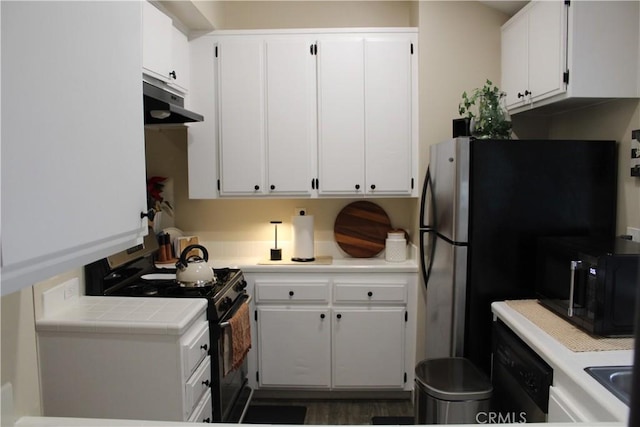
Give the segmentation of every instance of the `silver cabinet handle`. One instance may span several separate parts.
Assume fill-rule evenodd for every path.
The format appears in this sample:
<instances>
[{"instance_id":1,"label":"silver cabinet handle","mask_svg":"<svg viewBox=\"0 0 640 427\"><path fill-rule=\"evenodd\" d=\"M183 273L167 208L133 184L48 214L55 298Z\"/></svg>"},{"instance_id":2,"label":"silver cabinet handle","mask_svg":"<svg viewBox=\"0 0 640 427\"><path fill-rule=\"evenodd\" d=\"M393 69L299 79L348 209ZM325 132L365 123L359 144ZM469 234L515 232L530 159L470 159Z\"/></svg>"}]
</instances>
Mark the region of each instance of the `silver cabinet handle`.
<instances>
[{"instance_id":1,"label":"silver cabinet handle","mask_svg":"<svg viewBox=\"0 0 640 427\"><path fill-rule=\"evenodd\" d=\"M575 275L576 270L580 268L582 264L582 261L571 261L570 266L571 271L570 282L570 287L569 304L567 313L569 317L573 317L574 294L575 288Z\"/></svg>"}]
</instances>

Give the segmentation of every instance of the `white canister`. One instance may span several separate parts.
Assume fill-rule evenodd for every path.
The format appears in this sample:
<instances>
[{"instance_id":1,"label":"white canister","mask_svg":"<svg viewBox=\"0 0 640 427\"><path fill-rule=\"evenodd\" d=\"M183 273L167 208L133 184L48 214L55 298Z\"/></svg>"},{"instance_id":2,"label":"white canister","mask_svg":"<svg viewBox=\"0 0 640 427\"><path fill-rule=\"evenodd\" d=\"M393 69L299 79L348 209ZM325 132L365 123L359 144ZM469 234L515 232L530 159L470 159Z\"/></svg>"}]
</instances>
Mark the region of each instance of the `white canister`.
<instances>
[{"instance_id":1,"label":"white canister","mask_svg":"<svg viewBox=\"0 0 640 427\"><path fill-rule=\"evenodd\" d=\"M385 241L385 257L386 261L393 262L399 262L406 261L407 255L407 244L404 230L393 230L387 233L387 238Z\"/></svg>"}]
</instances>

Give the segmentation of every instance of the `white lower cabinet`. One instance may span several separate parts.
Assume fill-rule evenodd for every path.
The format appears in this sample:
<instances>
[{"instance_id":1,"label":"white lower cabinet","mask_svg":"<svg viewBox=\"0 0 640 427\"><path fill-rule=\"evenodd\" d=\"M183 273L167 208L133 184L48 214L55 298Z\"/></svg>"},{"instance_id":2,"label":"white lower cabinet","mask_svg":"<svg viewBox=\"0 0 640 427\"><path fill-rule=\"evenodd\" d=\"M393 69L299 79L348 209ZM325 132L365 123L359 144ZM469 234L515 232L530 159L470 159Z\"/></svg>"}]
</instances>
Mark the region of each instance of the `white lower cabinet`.
<instances>
[{"instance_id":1,"label":"white lower cabinet","mask_svg":"<svg viewBox=\"0 0 640 427\"><path fill-rule=\"evenodd\" d=\"M576 407L576 403L572 399L559 389L551 385L549 393L548 422L586 422L591 421L588 417L580 413L580 409Z\"/></svg>"},{"instance_id":2,"label":"white lower cabinet","mask_svg":"<svg viewBox=\"0 0 640 427\"><path fill-rule=\"evenodd\" d=\"M284 386L326 388L330 387L331 369L330 360L331 338L330 333L331 325L328 308L300 307L277 307L258 307L259 341L260 356L259 369L259 380L261 386L269 386L280 387Z\"/></svg>"},{"instance_id":3,"label":"white lower cabinet","mask_svg":"<svg viewBox=\"0 0 640 427\"><path fill-rule=\"evenodd\" d=\"M70 320L66 320L58 326L41 322L37 326L43 412L44 416L176 421L210 422L212 417L211 386L210 339L204 304L199 308L201 312L190 326L179 326L187 329L181 334L170 331L179 327L167 322L144 321L140 325L119 315L131 306L125 297L84 297L89 298L102 298L104 302L81 308L77 311L106 310L113 306L113 316L121 316L103 327L99 322L76 320L84 314L69 311ZM177 314L183 316L182 325L188 325L190 313L182 307L169 306L159 316ZM163 298L150 299L142 309L153 310L156 302L170 301ZM134 304L144 300L140 298L127 298ZM147 312L133 313L139 317L149 317Z\"/></svg>"},{"instance_id":4,"label":"white lower cabinet","mask_svg":"<svg viewBox=\"0 0 640 427\"><path fill-rule=\"evenodd\" d=\"M404 273L350 274L246 273L245 277L254 290L256 315L255 320L257 355L255 364L257 388L274 388L332 390L412 390L413 380L415 329L415 297L409 298L416 291L417 275Z\"/></svg>"},{"instance_id":5,"label":"white lower cabinet","mask_svg":"<svg viewBox=\"0 0 640 427\"><path fill-rule=\"evenodd\" d=\"M400 388L404 387L405 370L404 355L405 333L405 307L345 307L333 309L332 317L333 329L333 358L332 383L335 388Z\"/></svg>"}]
</instances>

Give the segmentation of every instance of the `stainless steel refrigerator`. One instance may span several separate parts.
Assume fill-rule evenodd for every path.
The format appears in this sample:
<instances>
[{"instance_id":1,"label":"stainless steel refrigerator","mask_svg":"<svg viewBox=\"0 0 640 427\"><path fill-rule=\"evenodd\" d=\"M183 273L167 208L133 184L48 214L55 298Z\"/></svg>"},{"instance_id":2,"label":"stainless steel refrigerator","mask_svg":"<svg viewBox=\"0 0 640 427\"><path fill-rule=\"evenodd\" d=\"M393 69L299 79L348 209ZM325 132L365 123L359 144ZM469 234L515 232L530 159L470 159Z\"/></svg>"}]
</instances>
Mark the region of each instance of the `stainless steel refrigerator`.
<instances>
[{"instance_id":1,"label":"stainless steel refrigerator","mask_svg":"<svg viewBox=\"0 0 640 427\"><path fill-rule=\"evenodd\" d=\"M427 357L461 356L467 358L488 374L490 369L492 315L489 305L494 301L535 298L536 244L538 237L566 235L611 236L615 234L617 178L617 143L613 141L523 140L480 140L466 137L453 139L431 146L430 163L423 187L420 217L420 243L423 281L426 287L426 335Z\"/></svg>"}]
</instances>

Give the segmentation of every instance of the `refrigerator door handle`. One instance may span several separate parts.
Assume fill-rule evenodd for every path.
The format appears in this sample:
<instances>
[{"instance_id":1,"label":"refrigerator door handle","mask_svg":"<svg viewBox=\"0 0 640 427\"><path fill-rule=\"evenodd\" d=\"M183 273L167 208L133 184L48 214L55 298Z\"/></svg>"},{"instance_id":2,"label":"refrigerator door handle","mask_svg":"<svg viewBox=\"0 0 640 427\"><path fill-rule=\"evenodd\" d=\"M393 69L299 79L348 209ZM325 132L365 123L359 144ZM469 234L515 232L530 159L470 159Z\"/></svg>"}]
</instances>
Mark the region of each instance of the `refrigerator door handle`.
<instances>
[{"instance_id":1,"label":"refrigerator door handle","mask_svg":"<svg viewBox=\"0 0 640 427\"><path fill-rule=\"evenodd\" d=\"M422 275L424 283L426 290L428 287L428 283L433 263L435 252L435 247L437 240L435 237L435 233L431 231L420 231L420 240L421 254L420 258ZM428 265L426 259L426 253L424 253L425 243L425 235L428 235L431 240L430 248L428 259Z\"/></svg>"},{"instance_id":2,"label":"refrigerator door handle","mask_svg":"<svg viewBox=\"0 0 640 427\"><path fill-rule=\"evenodd\" d=\"M435 198L433 190L433 184L430 171L430 167L428 166L426 173L422 191L421 200L420 213L419 217L420 225L420 229L425 230L432 230L436 229L436 224L429 224L429 225L425 223L425 213L426 209L429 209L429 213L433 214L435 211ZM435 216L431 214L430 218L435 222Z\"/></svg>"}]
</instances>

